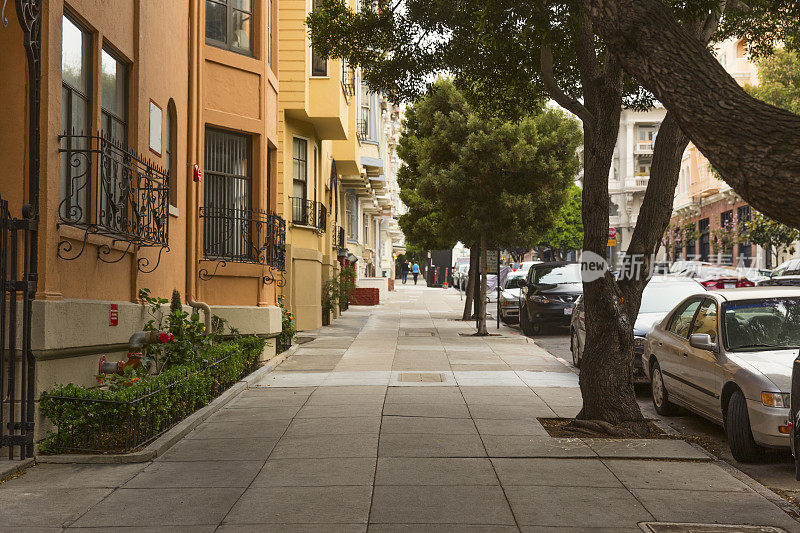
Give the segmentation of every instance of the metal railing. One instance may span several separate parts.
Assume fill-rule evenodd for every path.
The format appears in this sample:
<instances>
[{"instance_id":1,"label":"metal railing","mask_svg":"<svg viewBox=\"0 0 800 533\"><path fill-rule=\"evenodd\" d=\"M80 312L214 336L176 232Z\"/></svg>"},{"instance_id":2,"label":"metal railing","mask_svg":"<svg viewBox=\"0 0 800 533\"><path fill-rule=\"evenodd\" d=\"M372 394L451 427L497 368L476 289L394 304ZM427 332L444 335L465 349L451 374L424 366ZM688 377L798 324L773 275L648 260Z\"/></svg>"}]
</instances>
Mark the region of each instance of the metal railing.
<instances>
[{"instance_id":1,"label":"metal railing","mask_svg":"<svg viewBox=\"0 0 800 533\"><path fill-rule=\"evenodd\" d=\"M268 265L281 271L285 271L286 237L286 223L282 218L274 213L257 210L206 206L201 208L199 216L203 221L203 242L204 258L208 260Z\"/></svg>"},{"instance_id":2,"label":"metal railing","mask_svg":"<svg viewBox=\"0 0 800 533\"><path fill-rule=\"evenodd\" d=\"M160 248L158 257L169 244L169 172L116 140L102 134L98 136L72 133L60 135L62 162L62 200L58 207L59 226L72 226L84 231L83 246L74 254L72 243L63 239L58 245L58 258L72 260L82 255L89 235L99 235L112 238L114 242L128 243L120 258L108 260L111 249L107 244L98 248L98 258L106 262L116 262L122 259L132 246ZM139 258L139 270L150 272L156 268L145 270L150 260Z\"/></svg>"},{"instance_id":3,"label":"metal railing","mask_svg":"<svg viewBox=\"0 0 800 533\"><path fill-rule=\"evenodd\" d=\"M356 124L356 132L360 140L367 140L369 131L367 120L358 120Z\"/></svg>"},{"instance_id":4,"label":"metal railing","mask_svg":"<svg viewBox=\"0 0 800 533\"><path fill-rule=\"evenodd\" d=\"M327 209L322 203L297 197L291 197L292 209L292 224L313 227L322 232L326 232L327 222Z\"/></svg>"},{"instance_id":5,"label":"metal railing","mask_svg":"<svg viewBox=\"0 0 800 533\"><path fill-rule=\"evenodd\" d=\"M344 92L349 97L354 95L356 91L355 77L355 71L350 67L345 59L341 59L342 66L341 81Z\"/></svg>"}]
</instances>

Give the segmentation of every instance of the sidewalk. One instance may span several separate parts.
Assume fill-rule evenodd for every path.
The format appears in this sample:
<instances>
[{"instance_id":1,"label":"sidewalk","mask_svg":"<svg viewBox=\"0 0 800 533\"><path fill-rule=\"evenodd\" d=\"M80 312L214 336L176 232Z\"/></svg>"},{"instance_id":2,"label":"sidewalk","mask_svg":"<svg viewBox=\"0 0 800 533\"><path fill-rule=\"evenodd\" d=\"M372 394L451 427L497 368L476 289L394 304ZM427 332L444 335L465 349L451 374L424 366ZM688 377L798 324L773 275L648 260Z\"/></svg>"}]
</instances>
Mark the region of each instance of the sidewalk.
<instances>
[{"instance_id":1,"label":"sidewalk","mask_svg":"<svg viewBox=\"0 0 800 533\"><path fill-rule=\"evenodd\" d=\"M155 462L137 465L41 465L0 486L0 527L39 526L43 532L119 526L188 531L366 531L466 531L639 531L641 522L694 522L762 525L800 532L800 525L773 503L711 461L704 451L678 440L555 439L548 436L536 417L573 417L582 405L576 374L533 342L506 328L500 337L475 338L458 335L474 330L459 320L461 302L454 292L400 285L387 302L376 308L353 307L271 373L258 386L245 391Z\"/></svg>"}]
</instances>

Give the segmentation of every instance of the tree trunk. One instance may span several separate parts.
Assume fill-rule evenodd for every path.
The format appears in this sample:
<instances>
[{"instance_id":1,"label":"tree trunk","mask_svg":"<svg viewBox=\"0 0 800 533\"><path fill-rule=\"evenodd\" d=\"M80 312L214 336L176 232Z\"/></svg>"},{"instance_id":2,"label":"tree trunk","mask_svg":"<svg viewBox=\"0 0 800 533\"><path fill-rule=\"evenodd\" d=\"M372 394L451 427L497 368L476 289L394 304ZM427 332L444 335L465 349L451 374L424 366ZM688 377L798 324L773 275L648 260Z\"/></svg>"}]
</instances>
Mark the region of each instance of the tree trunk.
<instances>
[{"instance_id":1,"label":"tree trunk","mask_svg":"<svg viewBox=\"0 0 800 533\"><path fill-rule=\"evenodd\" d=\"M732 188L756 209L779 221L795 227L800 226L800 210L795 209L800 201L800 138L796 134L800 127L800 117L750 97L725 70L700 39L677 21L668 7L658 0L583 0L597 32L622 64L624 69L656 96L675 117L677 123Z\"/></svg>"},{"instance_id":2,"label":"tree trunk","mask_svg":"<svg viewBox=\"0 0 800 533\"><path fill-rule=\"evenodd\" d=\"M475 246L470 248L470 269L469 269L467 285L465 290L466 294L465 305L461 319L466 321L471 319L473 312L473 307L475 284L475 278L478 271L478 255Z\"/></svg>"},{"instance_id":3,"label":"tree trunk","mask_svg":"<svg viewBox=\"0 0 800 533\"><path fill-rule=\"evenodd\" d=\"M479 313L480 291L480 257L481 255L479 242L476 242L471 249L476 250L476 256L474 270L475 276L473 286L473 309L472 318L477 320Z\"/></svg>"},{"instance_id":4,"label":"tree trunk","mask_svg":"<svg viewBox=\"0 0 800 533\"><path fill-rule=\"evenodd\" d=\"M486 314L487 279L487 247L485 234L481 234L480 241L480 265L481 279L477 331L476 336L489 336L487 327Z\"/></svg>"}]
</instances>

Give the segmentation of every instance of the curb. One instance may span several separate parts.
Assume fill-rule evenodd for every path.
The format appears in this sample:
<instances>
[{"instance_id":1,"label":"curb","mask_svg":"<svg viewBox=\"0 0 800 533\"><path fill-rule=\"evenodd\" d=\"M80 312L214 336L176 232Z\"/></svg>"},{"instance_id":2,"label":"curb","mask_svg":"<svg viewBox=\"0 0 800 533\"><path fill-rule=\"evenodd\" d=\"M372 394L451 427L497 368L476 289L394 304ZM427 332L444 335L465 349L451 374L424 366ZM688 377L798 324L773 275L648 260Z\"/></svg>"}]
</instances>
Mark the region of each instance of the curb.
<instances>
[{"instance_id":1,"label":"curb","mask_svg":"<svg viewBox=\"0 0 800 533\"><path fill-rule=\"evenodd\" d=\"M174 426L154 441L141 450L125 454L92 455L86 454L36 455L36 462L40 463L71 464L117 464L140 463L148 462L162 455L194 429L212 415L221 409L241 392L257 384L278 365L295 352L300 345L293 345L292 347L269 360L260 368L237 382L207 405L196 411Z\"/></svg>"},{"instance_id":2,"label":"curb","mask_svg":"<svg viewBox=\"0 0 800 533\"><path fill-rule=\"evenodd\" d=\"M797 508L767 487L727 462L721 459L716 459L713 463L746 485L752 490L778 507L796 521L800 522L800 512Z\"/></svg>"},{"instance_id":3,"label":"curb","mask_svg":"<svg viewBox=\"0 0 800 533\"><path fill-rule=\"evenodd\" d=\"M9 477L23 472L27 468L35 464L35 458L27 458L29 459L14 461L9 461L10 464L4 465L0 462L0 481L4 480Z\"/></svg>"}]
</instances>

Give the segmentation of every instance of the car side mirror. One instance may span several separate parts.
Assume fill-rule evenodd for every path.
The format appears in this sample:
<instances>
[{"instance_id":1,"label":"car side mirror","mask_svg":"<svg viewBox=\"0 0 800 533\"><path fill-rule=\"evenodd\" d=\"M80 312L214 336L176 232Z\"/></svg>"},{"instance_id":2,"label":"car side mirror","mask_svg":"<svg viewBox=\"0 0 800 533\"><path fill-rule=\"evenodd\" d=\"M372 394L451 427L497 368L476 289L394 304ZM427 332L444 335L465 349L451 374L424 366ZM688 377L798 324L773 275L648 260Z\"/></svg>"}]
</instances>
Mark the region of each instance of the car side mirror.
<instances>
[{"instance_id":1,"label":"car side mirror","mask_svg":"<svg viewBox=\"0 0 800 533\"><path fill-rule=\"evenodd\" d=\"M710 335L698 333L699 334L692 334L689 340L690 346L699 349L711 351L715 351L717 347L716 343L712 342Z\"/></svg>"}]
</instances>

